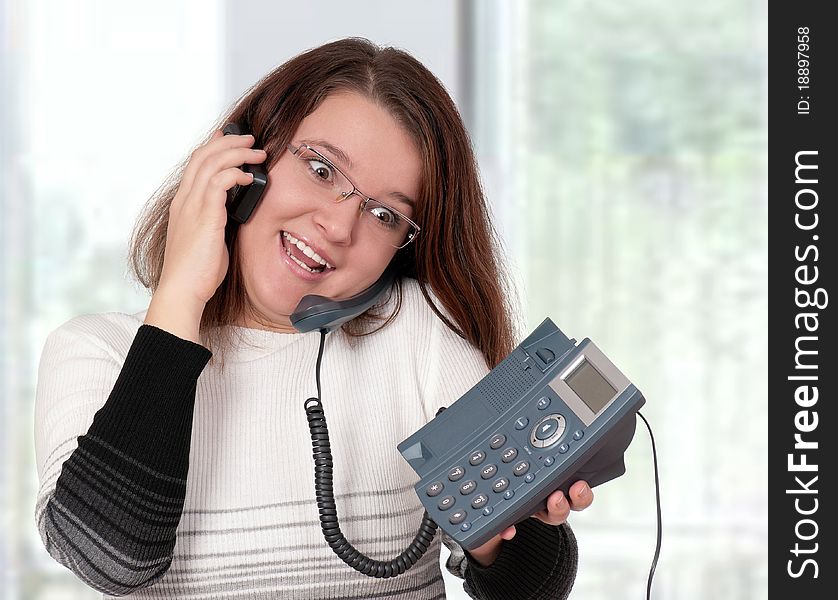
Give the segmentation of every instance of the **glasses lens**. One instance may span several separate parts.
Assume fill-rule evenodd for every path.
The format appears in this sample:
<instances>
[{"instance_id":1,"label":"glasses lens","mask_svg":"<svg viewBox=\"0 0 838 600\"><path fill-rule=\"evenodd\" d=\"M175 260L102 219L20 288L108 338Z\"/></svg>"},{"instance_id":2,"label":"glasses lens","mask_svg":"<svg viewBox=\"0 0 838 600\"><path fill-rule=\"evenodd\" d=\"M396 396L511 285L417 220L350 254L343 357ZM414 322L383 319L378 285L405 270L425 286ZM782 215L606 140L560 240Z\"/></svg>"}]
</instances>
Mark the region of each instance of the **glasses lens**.
<instances>
[{"instance_id":1,"label":"glasses lens","mask_svg":"<svg viewBox=\"0 0 838 600\"><path fill-rule=\"evenodd\" d=\"M339 171L310 149L302 148L298 156L298 165L301 174L310 186L319 190L318 197L331 202L340 201L352 192L353 186Z\"/></svg>"},{"instance_id":2,"label":"glasses lens","mask_svg":"<svg viewBox=\"0 0 838 600\"><path fill-rule=\"evenodd\" d=\"M409 234L413 232L413 226L406 220L404 215L394 209L374 200L370 199L367 203L361 216L361 220L365 228L373 235L390 245L398 248L407 243Z\"/></svg>"}]
</instances>

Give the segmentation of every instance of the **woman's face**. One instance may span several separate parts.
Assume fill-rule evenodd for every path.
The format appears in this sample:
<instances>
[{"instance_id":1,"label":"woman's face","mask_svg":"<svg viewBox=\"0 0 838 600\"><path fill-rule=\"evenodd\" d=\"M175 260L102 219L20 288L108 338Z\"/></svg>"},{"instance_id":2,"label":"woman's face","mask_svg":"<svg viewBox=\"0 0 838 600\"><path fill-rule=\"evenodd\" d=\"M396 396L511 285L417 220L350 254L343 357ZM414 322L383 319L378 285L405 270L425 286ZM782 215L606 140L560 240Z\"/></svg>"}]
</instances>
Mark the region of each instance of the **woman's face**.
<instances>
[{"instance_id":1,"label":"woman's face","mask_svg":"<svg viewBox=\"0 0 838 600\"><path fill-rule=\"evenodd\" d=\"M259 206L249 221L240 227L238 239L242 271L250 309L241 322L243 326L295 333L289 317L303 296L315 294L335 299L347 298L364 290L380 277L397 250L361 224L358 210L361 197L354 195L339 203L325 202L312 193L311 182L301 175L300 159L285 150L268 174L269 182ZM295 146L305 143L321 153L343 172L363 193L410 216L410 209L401 197L416 200L419 194L422 163L418 152L408 134L385 110L359 94L348 92L330 95L300 125L291 142ZM299 249L300 241L332 265L321 273L314 273L300 265L288 253L308 264L313 264L307 248ZM349 163L335 152L343 152Z\"/></svg>"}]
</instances>

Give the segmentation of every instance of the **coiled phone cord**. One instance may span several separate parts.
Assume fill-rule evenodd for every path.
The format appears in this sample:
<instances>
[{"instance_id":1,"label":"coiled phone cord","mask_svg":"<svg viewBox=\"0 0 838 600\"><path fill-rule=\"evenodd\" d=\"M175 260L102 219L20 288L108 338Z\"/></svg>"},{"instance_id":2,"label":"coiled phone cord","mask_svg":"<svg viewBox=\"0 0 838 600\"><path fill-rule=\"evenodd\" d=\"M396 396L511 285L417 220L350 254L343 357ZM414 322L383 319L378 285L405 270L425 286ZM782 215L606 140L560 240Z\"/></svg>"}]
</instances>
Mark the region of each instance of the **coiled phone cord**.
<instances>
[{"instance_id":1,"label":"coiled phone cord","mask_svg":"<svg viewBox=\"0 0 838 600\"><path fill-rule=\"evenodd\" d=\"M379 561L366 556L348 542L339 528L337 509L333 493L333 464L326 421L321 400L320 368L324 347L326 331L321 329L321 335L316 367L317 398L309 398L304 404L312 441L312 451L315 464L315 481L316 499L319 511L321 528L328 544L341 559L356 570L370 577L383 578L394 577L403 573L414 565L429 548L438 527L425 510L418 532L410 545L395 558L389 561Z\"/></svg>"}]
</instances>

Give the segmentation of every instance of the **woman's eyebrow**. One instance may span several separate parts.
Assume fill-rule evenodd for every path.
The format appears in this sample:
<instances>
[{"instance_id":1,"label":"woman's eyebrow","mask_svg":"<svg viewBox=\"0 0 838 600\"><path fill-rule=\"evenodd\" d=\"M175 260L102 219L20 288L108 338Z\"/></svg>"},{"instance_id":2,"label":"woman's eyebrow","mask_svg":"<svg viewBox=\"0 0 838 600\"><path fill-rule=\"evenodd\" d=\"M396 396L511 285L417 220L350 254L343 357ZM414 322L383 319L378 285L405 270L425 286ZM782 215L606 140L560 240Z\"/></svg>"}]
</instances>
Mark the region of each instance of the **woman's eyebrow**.
<instances>
[{"instance_id":1,"label":"woman's eyebrow","mask_svg":"<svg viewBox=\"0 0 838 600\"><path fill-rule=\"evenodd\" d=\"M400 192L390 192L388 195L394 198L399 201L408 205L414 210L416 209L416 205L415 201L411 198Z\"/></svg>"},{"instance_id":2,"label":"woman's eyebrow","mask_svg":"<svg viewBox=\"0 0 838 600\"><path fill-rule=\"evenodd\" d=\"M323 148L329 152L344 168L350 169L354 166L347 154L338 147L325 140L319 139L315 139L311 140L303 140L303 142L311 146L318 146Z\"/></svg>"}]
</instances>

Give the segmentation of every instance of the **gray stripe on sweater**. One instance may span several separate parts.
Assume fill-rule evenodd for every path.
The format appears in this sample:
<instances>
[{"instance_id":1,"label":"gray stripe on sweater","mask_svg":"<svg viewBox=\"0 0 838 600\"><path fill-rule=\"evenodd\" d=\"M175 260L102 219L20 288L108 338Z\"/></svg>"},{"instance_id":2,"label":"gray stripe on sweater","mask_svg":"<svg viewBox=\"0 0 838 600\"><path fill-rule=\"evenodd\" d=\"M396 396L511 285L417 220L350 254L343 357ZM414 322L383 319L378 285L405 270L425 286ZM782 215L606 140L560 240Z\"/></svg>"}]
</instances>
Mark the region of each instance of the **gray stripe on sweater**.
<instances>
[{"instance_id":1,"label":"gray stripe on sweater","mask_svg":"<svg viewBox=\"0 0 838 600\"><path fill-rule=\"evenodd\" d=\"M191 537L217 535L224 535L237 532L260 531L267 531L275 529L303 527L315 525L320 529L319 520L305 520L301 521L284 522L265 525L236 527L220 529L182 530L178 531L178 536ZM384 518L390 517L399 518L415 513L415 509L410 508L396 512L380 513L375 513L367 515L353 515L344 517L340 516L340 523L379 521ZM419 526L418 520L415 526Z\"/></svg>"},{"instance_id":2,"label":"gray stripe on sweater","mask_svg":"<svg viewBox=\"0 0 838 600\"><path fill-rule=\"evenodd\" d=\"M49 553L63 564L73 565L72 570L90 586L102 592L113 594L125 594L144 585L148 585L162 577L170 564L170 555L148 561L140 561L126 556L80 522L58 502L53 499L44 512L44 521L38 525L47 535Z\"/></svg>"},{"instance_id":3,"label":"gray stripe on sweater","mask_svg":"<svg viewBox=\"0 0 838 600\"><path fill-rule=\"evenodd\" d=\"M131 464L153 476L164 481L175 483L186 486L186 479L169 476L153 469L131 457L96 436L90 435L84 436L90 440Z\"/></svg>"},{"instance_id":4,"label":"gray stripe on sweater","mask_svg":"<svg viewBox=\"0 0 838 600\"><path fill-rule=\"evenodd\" d=\"M179 496L167 496L155 493L129 479L120 485L100 468L103 463L88 453L80 452L73 460L65 463L67 473L73 472L77 481L92 484L87 486L91 492L101 495L109 500L114 499L117 493L122 504L130 503L130 507L138 512L145 512L145 516L170 519L181 515L184 498ZM148 510L143 511L137 505ZM117 487L116 493L112 487ZM75 472L77 468L81 473ZM80 480L84 475L84 481Z\"/></svg>"},{"instance_id":5,"label":"gray stripe on sweater","mask_svg":"<svg viewBox=\"0 0 838 600\"><path fill-rule=\"evenodd\" d=\"M308 585L303 591L308 595L302 597L312 598L312 591L316 590L317 597L330 598L348 598L360 593L359 598L388 598L396 595L417 592L443 582L442 574L431 567L427 577L416 582L411 576L413 568L404 576L388 579L369 579L345 565L345 575L317 584L310 584L311 573L296 585ZM180 581L175 582L165 578L154 587L148 590L150 598L217 598L222 597L227 598L245 594L249 599L260 588L268 588L281 594L273 597L286 598L295 591L287 587L288 581L284 576L261 577L236 583L222 576L217 578L223 585L215 583L200 583L196 585L190 582L184 584ZM369 594L371 584L383 591ZM410 585L400 583L406 580L411 581ZM428 563L432 567L437 564L432 561Z\"/></svg>"},{"instance_id":6,"label":"gray stripe on sweater","mask_svg":"<svg viewBox=\"0 0 838 600\"><path fill-rule=\"evenodd\" d=\"M299 506L312 504L312 500L293 500L260 505L230 508L214 509L185 509L183 514L226 514L252 511L283 507ZM405 486L403 487L386 490L373 490L358 492L333 494L336 500L351 498L382 497L395 496L414 491L414 486Z\"/></svg>"}]
</instances>

